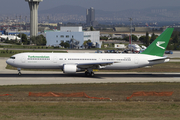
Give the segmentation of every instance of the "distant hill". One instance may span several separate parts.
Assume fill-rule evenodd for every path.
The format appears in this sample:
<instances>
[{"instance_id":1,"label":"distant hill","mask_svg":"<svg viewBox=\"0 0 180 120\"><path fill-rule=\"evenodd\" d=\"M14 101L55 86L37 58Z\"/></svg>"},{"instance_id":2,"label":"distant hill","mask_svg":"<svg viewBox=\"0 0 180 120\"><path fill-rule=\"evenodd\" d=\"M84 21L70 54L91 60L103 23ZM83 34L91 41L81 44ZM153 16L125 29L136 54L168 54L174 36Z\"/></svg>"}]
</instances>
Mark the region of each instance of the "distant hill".
<instances>
[{"instance_id":1,"label":"distant hill","mask_svg":"<svg viewBox=\"0 0 180 120\"><path fill-rule=\"evenodd\" d=\"M75 15L73 14L80 15L86 15L86 10L90 8L86 8L78 6L65 5L61 5L63 6L60 6L53 8L45 10L43 10L39 11L39 14L62 14ZM106 11L95 9L95 11L96 15L100 15L104 16L106 14L110 14L108 15L115 13L113 12Z\"/></svg>"},{"instance_id":2,"label":"distant hill","mask_svg":"<svg viewBox=\"0 0 180 120\"><path fill-rule=\"evenodd\" d=\"M96 21L101 22L105 22L112 23L110 22L122 23L129 22L129 19L127 18L133 18L133 22L179 22L180 20L180 8L178 7L173 7L170 6L166 7L155 7L143 9L131 9L120 11L106 11L100 10L97 8L95 8L95 11ZM49 9L43 10L38 10L39 20L43 22L47 22L47 18L49 21L50 22L68 22L85 23L86 19L86 9L90 9L89 8L79 7L81 6L65 5L63 5ZM22 17L25 21L25 17L24 16L28 16L30 15L29 8L24 9L24 11L17 11L16 8L13 12L9 13L5 12L7 11L1 11L0 14L0 19L4 19L8 17L6 16L9 16L9 18L15 18L20 15L21 15L24 17ZM48 19L47 15L50 18Z\"/></svg>"},{"instance_id":3,"label":"distant hill","mask_svg":"<svg viewBox=\"0 0 180 120\"><path fill-rule=\"evenodd\" d=\"M155 8L139 9L133 9L121 11L108 11L98 10L98 8L95 8L96 20L99 21L120 21L118 22L128 21L128 18L131 17L133 18L133 21L140 21L138 22L145 21L150 21L154 22L165 21L176 21L180 20L180 11L179 7L164 7L158 8L160 7L153 7ZM78 21L79 18L77 18L81 16L81 20L79 20L80 21L85 21L86 13L86 9L90 9L88 8L81 7L77 6L63 5L51 9L43 10L39 11L39 15L49 14L50 15L54 15L54 16L58 15L63 18L59 19L59 20L63 21L67 16L69 17L68 20L71 21ZM72 17L70 16L74 16L74 18Z\"/></svg>"},{"instance_id":4,"label":"distant hill","mask_svg":"<svg viewBox=\"0 0 180 120\"><path fill-rule=\"evenodd\" d=\"M61 6L60 6L53 8L45 10L42 10L38 12L41 14L60 14L60 13L72 15L73 14L84 15L86 12L86 8L85 8L78 6L63 5Z\"/></svg>"}]
</instances>

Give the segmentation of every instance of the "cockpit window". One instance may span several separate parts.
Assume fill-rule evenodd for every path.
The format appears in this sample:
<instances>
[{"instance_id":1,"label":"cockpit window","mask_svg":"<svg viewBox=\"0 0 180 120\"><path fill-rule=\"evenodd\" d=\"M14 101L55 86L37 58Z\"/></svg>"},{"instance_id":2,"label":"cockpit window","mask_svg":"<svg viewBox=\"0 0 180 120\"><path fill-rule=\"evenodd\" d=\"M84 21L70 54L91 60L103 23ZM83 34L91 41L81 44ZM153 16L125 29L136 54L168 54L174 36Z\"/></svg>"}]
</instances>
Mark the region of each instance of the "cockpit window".
<instances>
[{"instance_id":1,"label":"cockpit window","mask_svg":"<svg viewBox=\"0 0 180 120\"><path fill-rule=\"evenodd\" d=\"M10 59L15 59L15 57L10 57Z\"/></svg>"}]
</instances>

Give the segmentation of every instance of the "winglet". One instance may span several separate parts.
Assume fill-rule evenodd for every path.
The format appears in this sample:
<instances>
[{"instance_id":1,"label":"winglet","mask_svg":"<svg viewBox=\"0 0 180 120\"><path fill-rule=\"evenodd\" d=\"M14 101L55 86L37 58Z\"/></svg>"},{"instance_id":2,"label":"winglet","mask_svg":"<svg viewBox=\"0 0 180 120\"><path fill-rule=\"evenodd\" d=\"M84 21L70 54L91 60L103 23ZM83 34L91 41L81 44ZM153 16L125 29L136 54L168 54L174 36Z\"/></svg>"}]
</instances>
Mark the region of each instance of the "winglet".
<instances>
[{"instance_id":1,"label":"winglet","mask_svg":"<svg viewBox=\"0 0 180 120\"><path fill-rule=\"evenodd\" d=\"M149 46L148 47L146 50L141 53L141 54L145 54L157 56L163 57L165 51L171 36L174 29L175 28L167 28L157 39L156 37L156 41L155 39L152 44Z\"/></svg>"}]
</instances>

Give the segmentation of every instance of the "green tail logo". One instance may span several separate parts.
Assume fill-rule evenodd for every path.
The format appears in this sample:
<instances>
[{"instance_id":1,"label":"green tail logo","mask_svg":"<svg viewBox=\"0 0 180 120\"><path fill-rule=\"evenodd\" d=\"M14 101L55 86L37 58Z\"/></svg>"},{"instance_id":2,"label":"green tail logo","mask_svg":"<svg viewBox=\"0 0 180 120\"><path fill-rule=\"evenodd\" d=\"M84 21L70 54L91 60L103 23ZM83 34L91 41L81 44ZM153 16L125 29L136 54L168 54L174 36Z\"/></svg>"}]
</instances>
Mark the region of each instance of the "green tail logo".
<instances>
[{"instance_id":1,"label":"green tail logo","mask_svg":"<svg viewBox=\"0 0 180 120\"><path fill-rule=\"evenodd\" d=\"M174 29L175 28L168 28L157 38L156 38L151 45L149 45L147 49L140 54L145 54L157 56L163 57L165 51L171 36Z\"/></svg>"},{"instance_id":2,"label":"green tail logo","mask_svg":"<svg viewBox=\"0 0 180 120\"><path fill-rule=\"evenodd\" d=\"M164 42L159 42L159 40L156 44L156 46L161 47L159 48L166 49L163 47L159 45L166 43Z\"/></svg>"}]
</instances>

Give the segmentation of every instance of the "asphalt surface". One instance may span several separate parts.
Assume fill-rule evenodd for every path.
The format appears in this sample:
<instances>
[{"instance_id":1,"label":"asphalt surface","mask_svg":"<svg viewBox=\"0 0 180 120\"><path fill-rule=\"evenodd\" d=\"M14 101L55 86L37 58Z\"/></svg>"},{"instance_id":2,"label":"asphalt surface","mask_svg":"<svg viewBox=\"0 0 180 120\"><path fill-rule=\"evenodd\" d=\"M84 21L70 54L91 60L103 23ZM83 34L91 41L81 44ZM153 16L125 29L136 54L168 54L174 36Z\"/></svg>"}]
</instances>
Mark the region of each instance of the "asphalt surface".
<instances>
[{"instance_id":1,"label":"asphalt surface","mask_svg":"<svg viewBox=\"0 0 180 120\"><path fill-rule=\"evenodd\" d=\"M62 72L48 72L22 71L22 75L20 76L17 75L17 71L11 70L13 71L10 70L1 72L0 75L0 85L14 85L37 84L59 84L78 83L120 83L139 82L180 82L180 74L178 73L133 73L119 73L115 72L111 73L109 72L107 73L97 72L94 77L87 77L83 74L85 73L80 73L71 75L67 74L63 74Z\"/></svg>"}]
</instances>

